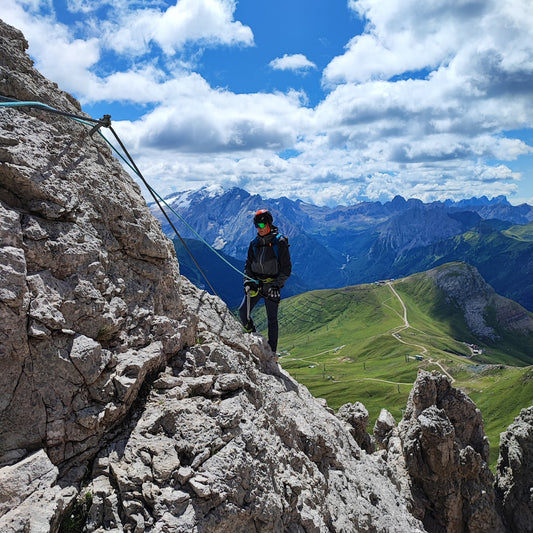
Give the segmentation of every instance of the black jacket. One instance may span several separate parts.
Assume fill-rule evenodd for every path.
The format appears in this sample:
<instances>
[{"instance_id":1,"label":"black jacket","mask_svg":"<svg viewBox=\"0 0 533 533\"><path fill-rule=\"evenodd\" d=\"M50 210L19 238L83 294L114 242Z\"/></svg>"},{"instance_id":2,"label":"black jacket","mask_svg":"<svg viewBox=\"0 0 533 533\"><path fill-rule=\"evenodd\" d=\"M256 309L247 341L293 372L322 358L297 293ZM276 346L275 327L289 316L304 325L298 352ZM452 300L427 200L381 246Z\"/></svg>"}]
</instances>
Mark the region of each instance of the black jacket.
<instances>
[{"instance_id":1,"label":"black jacket","mask_svg":"<svg viewBox=\"0 0 533 533\"><path fill-rule=\"evenodd\" d=\"M246 276L261 281L272 279L267 285L282 288L291 273L292 267L289 250L289 245L287 237L279 234L277 227L273 226L271 232L263 237L258 235L251 242L249 246L244 272ZM245 278L245 282L250 280Z\"/></svg>"}]
</instances>

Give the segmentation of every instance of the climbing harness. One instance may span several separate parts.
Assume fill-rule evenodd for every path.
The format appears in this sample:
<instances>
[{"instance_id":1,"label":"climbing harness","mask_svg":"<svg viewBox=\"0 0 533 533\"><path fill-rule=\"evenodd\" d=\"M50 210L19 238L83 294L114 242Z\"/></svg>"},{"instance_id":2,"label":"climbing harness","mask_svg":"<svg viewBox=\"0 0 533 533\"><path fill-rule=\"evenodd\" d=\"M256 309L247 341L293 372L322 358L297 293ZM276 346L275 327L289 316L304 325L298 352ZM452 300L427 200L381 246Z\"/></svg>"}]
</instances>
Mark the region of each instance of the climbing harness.
<instances>
[{"instance_id":1,"label":"climbing harness","mask_svg":"<svg viewBox=\"0 0 533 533\"><path fill-rule=\"evenodd\" d=\"M21 101L0 95L0 107L15 108L31 108L40 109L55 114L63 116L84 124L91 126L90 136L97 132L123 162L140 178L171 227L179 239L214 294L218 295L205 274L182 237L164 209L162 203L180 220L213 252L228 265L242 276L242 272L237 269L200 236L149 184L137 166L120 138L111 125L111 115L104 115L102 119L97 119L72 113L61 111L41 102L33 101ZM126 157L123 156L115 147L103 134L99 129L103 127L109 129L113 135ZM245 275L250 280L256 282L256 280Z\"/></svg>"}]
</instances>

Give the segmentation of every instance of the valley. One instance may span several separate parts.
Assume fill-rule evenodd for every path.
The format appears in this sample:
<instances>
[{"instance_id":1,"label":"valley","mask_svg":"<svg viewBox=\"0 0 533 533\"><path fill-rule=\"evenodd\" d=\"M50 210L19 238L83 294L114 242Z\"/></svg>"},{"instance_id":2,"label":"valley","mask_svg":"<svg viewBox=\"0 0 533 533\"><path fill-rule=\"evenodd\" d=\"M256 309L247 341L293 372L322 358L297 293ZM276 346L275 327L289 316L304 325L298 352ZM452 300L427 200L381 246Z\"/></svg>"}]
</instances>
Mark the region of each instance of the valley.
<instances>
[{"instance_id":1,"label":"valley","mask_svg":"<svg viewBox=\"0 0 533 533\"><path fill-rule=\"evenodd\" d=\"M306 291L373 282L380 279L401 278L454 261L462 261L476 267L487 282L499 293L533 311L533 284L531 274L533 262L533 207L526 204L513 206L504 197L425 203L416 199L406 200L399 196L386 203L364 202L355 205L326 208L284 198L265 199L238 188L227 190L203 189L172 194L165 199L176 213L168 213L187 243L198 238L191 229L235 265L243 264L250 240L255 236L251 216L260 206L269 208L280 231L290 239L293 272L285 287L285 295L295 295ZM193 245L199 263L208 275L215 290L230 307L237 306L242 296L242 278L234 273L206 247L197 242ZM185 273L201 288L208 288L191 259L179 242L175 241L177 254ZM166 234L175 240L176 235L156 206L152 205L153 214L158 217ZM175 214L187 222L187 227Z\"/></svg>"},{"instance_id":2,"label":"valley","mask_svg":"<svg viewBox=\"0 0 533 533\"><path fill-rule=\"evenodd\" d=\"M394 281L354 286L336 290L320 290L292 297L284 301L280 309L280 364L296 379L308 387L314 396L326 399L330 407L337 409L345 403L360 401L369 411L371 430L382 407L386 408L399 422L419 369L436 370L447 375L455 386L465 391L482 411L487 435L491 444L491 467L495 466L498 451L499 435L523 408L533 403L533 361L520 360L515 348L500 343L482 342L470 333L461 317L442 306L429 305L434 298L428 285L425 290L426 300L420 298L420 275ZM260 310L257 317L258 323L262 320Z\"/></svg>"},{"instance_id":3,"label":"valley","mask_svg":"<svg viewBox=\"0 0 533 533\"><path fill-rule=\"evenodd\" d=\"M348 402L361 401L370 413L370 431L383 406L399 421L419 369L436 370L447 375L454 385L468 393L482 412L491 446L491 461L494 468L500 434L521 410L533 403L532 369L533 355L533 286L530 273L533 262L533 208L527 204L513 206L503 197L427 203L398 197L387 203L371 202L333 208L319 207L285 198L264 199L241 189L215 191L204 189L168 197L186 220L236 267L236 273L185 230L184 235L217 292L233 310L242 300L242 266L249 241L254 234L249 215L259 206L269 207L282 232L290 238L293 272L283 291L283 300L280 310L280 348L284 353L280 360L284 368L335 409ZM181 271L201 288L208 289L190 258L175 240ZM260 307L253 318L261 329L267 328ZM163 229L171 236L163 220Z\"/></svg>"}]
</instances>

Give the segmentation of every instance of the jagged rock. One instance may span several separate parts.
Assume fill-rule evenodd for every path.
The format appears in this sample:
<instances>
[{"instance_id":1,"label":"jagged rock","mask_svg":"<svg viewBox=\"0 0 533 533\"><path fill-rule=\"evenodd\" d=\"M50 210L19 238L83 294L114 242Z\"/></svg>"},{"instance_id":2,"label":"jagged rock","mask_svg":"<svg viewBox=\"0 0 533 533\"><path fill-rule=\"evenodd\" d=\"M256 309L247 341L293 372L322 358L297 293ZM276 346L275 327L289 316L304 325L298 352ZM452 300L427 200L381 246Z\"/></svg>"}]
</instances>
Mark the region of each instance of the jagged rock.
<instances>
[{"instance_id":1,"label":"jagged rock","mask_svg":"<svg viewBox=\"0 0 533 533\"><path fill-rule=\"evenodd\" d=\"M376 421L373 430L373 435L379 447L383 447L386 448L389 440L393 434L394 430L397 426L394 418L390 412L385 409L382 409L379 416Z\"/></svg>"},{"instance_id":2,"label":"jagged rock","mask_svg":"<svg viewBox=\"0 0 533 533\"><path fill-rule=\"evenodd\" d=\"M198 289L180 276L173 248L148 210L138 188L96 133L91 137L86 126L40 110L1 109L0 117L0 207L1 211L0 366L0 482L9 487L15 470L25 468L32 451L45 447L37 457L46 467L41 490L32 493L45 504L48 528L55 533L59 517L76 492L89 490L92 497L86 531L200 531L207 532L342 531L349 532L424 531L420 522L410 515L381 458L364 454L344 425L280 368L265 339L255 334L247 335L221 300ZM20 33L0 22L0 93L24 100L40 100L57 108L79 113L80 105L35 71L24 52L27 45ZM42 526L13 521L28 512L22 486L5 492L21 496L4 500L11 510L1 518L21 525L20 529L34 533Z\"/></svg>"},{"instance_id":3,"label":"jagged rock","mask_svg":"<svg viewBox=\"0 0 533 533\"><path fill-rule=\"evenodd\" d=\"M362 449L369 453L375 452L375 443L367 431L369 417L368 412L364 405L359 402L355 402L354 404L348 403L341 406L337 413L337 417L347 423L351 434Z\"/></svg>"},{"instance_id":4,"label":"jagged rock","mask_svg":"<svg viewBox=\"0 0 533 533\"><path fill-rule=\"evenodd\" d=\"M522 410L505 432L501 434L500 445L500 453L497 465L497 471L496 492L501 504L509 529L515 533L528 533L533 532L533 406Z\"/></svg>"},{"instance_id":5,"label":"jagged rock","mask_svg":"<svg viewBox=\"0 0 533 533\"><path fill-rule=\"evenodd\" d=\"M128 410L146 376L162 366L169 355L194 337L194 320L189 320L178 295L182 282L171 242L162 235L158 224L152 217L137 186L112 156L109 148L98 135L90 136L85 125L40 111L0 109L0 243L1 267L0 313L2 354L0 361L0 464L10 462L12 457L39 448L44 441L54 464L64 464L86 453L95 453L99 437ZM25 100L39 100L66 111L80 113L79 103L36 72L23 52L27 45L20 33L3 24L0 42L0 87L3 94Z\"/></svg>"},{"instance_id":6,"label":"jagged rock","mask_svg":"<svg viewBox=\"0 0 533 533\"><path fill-rule=\"evenodd\" d=\"M317 403L307 390L296 383L280 369L273 376L258 372L256 364L244 351L234 350L234 367L226 374L219 374L210 390L198 389L196 395L177 399L168 388L153 389L135 425L127 427L119 440L123 444L117 448L116 441L101 453L95 464L94 478L99 481L103 475L107 480L108 493L101 500L129 502L108 511L109 515L125 515L125 526L175 532L193 531L198 521L206 532L293 531L423 531L416 521L400 522L398 512L404 516L403 502L385 474L384 463L362 453L340 421ZM174 359L169 370L178 377L183 373L206 376L201 354L218 349L215 344L187 350ZM233 383L231 389L214 398L212 394L218 381ZM162 473L157 465L163 449L172 450L172 457L163 461L166 467ZM235 380L235 374L243 377L239 385Z\"/></svg>"},{"instance_id":7,"label":"jagged rock","mask_svg":"<svg viewBox=\"0 0 533 533\"><path fill-rule=\"evenodd\" d=\"M427 530L431 532L446 531L451 533L468 531L487 532L505 531L496 509L493 485L494 480L488 466L489 448L484 432L481 414L472 401L461 391L452 387L448 378L438 373L431 374L420 370L418 377L410 394L405 414L398 427L398 433L401 443L402 454L409 477L408 481L413 513L422 520Z\"/></svg>"}]
</instances>

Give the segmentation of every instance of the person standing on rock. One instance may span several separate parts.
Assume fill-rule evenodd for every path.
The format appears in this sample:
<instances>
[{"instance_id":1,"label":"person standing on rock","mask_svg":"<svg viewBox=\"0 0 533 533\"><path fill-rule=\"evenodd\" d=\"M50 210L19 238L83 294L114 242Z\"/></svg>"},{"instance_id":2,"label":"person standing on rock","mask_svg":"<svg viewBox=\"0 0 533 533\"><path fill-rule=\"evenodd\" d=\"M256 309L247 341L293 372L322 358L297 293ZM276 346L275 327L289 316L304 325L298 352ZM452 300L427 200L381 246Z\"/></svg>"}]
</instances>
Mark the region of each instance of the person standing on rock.
<instances>
[{"instance_id":1,"label":"person standing on rock","mask_svg":"<svg viewBox=\"0 0 533 533\"><path fill-rule=\"evenodd\" d=\"M278 308L281 297L280 292L291 273L292 268L287 237L278 233L278 228L273 225L273 216L267 209L260 209L255 214L253 222L257 230L257 236L250 242L244 272L244 286L245 296L239 308L239 315L246 332L256 331L250 315L252 310L262 298L264 299L268 325L268 343L273 352L277 351L278 333Z\"/></svg>"}]
</instances>

